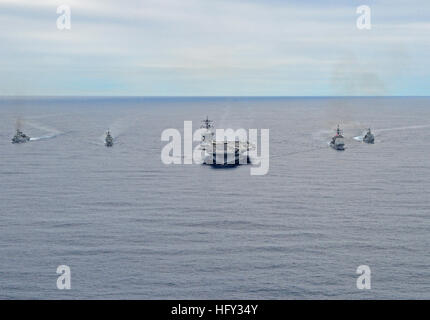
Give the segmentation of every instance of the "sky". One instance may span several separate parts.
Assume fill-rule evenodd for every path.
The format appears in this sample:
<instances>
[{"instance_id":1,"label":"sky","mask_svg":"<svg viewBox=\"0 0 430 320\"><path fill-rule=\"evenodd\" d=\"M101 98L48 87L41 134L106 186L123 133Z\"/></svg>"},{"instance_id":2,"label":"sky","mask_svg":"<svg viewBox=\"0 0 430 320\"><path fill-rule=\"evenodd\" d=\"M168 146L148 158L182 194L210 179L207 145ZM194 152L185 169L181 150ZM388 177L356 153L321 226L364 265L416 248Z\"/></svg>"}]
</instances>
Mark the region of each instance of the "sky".
<instances>
[{"instance_id":1,"label":"sky","mask_svg":"<svg viewBox=\"0 0 430 320\"><path fill-rule=\"evenodd\" d=\"M0 95L97 96L376 96L430 96L430 0L307 0L59 0L0 0ZM362 4L371 8L371 30L361 30L356 27L357 9ZM71 10L71 30L57 29L57 8L61 5L68 5Z\"/></svg>"}]
</instances>

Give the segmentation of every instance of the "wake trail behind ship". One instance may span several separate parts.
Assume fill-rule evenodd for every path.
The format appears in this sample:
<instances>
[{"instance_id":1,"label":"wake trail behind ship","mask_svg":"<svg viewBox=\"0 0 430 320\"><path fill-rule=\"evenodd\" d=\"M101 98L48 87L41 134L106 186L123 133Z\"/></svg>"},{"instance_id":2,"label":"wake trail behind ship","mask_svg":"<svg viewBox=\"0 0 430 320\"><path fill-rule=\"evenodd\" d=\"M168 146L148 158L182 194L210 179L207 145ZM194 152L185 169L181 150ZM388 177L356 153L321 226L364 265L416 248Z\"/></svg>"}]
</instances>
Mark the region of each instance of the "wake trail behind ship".
<instances>
[{"instance_id":1,"label":"wake trail behind ship","mask_svg":"<svg viewBox=\"0 0 430 320\"><path fill-rule=\"evenodd\" d=\"M51 139L55 138L61 135L65 134L65 132L60 131L56 129L44 126L34 122L31 122L27 121L26 124L29 125L29 126L39 130L48 132L47 134L40 136L36 137L32 137L31 136L30 141L37 141Z\"/></svg>"}]
</instances>

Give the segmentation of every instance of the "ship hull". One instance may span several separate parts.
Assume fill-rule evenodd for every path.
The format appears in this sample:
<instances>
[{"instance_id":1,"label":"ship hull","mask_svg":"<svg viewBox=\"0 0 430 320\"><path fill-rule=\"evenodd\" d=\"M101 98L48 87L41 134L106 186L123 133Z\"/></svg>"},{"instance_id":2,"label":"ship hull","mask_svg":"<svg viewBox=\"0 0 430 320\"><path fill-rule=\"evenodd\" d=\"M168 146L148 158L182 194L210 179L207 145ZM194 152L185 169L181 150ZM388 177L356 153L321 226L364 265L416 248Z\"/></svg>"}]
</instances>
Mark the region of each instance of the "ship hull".
<instances>
[{"instance_id":1,"label":"ship hull","mask_svg":"<svg viewBox=\"0 0 430 320\"><path fill-rule=\"evenodd\" d=\"M345 149L344 145L336 145L332 143L330 143L330 147L336 150L340 151L344 151Z\"/></svg>"},{"instance_id":2,"label":"ship hull","mask_svg":"<svg viewBox=\"0 0 430 320\"><path fill-rule=\"evenodd\" d=\"M374 144L374 140L375 140L373 136L369 137L365 137L363 140L363 142L370 144Z\"/></svg>"},{"instance_id":3,"label":"ship hull","mask_svg":"<svg viewBox=\"0 0 430 320\"><path fill-rule=\"evenodd\" d=\"M29 137L28 139L12 139L11 143L14 144L22 144L30 141Z\"/></svg>"}]
</instances>

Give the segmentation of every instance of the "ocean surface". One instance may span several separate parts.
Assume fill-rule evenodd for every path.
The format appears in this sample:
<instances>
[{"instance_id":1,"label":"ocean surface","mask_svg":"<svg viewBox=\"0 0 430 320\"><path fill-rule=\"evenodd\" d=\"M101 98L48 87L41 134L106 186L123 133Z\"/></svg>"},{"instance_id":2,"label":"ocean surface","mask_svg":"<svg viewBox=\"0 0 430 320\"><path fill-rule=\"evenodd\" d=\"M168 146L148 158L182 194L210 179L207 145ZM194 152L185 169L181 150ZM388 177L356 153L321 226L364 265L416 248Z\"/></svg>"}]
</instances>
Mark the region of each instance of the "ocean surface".
<instances>
[{"instance_id":1,"label":"ocean surface","mask_svg":"<svg viewBox=\"0 0 430 320\"><path fill-rule=\"evenodd\" d=\"M0 98L0 299L430 299L430 98L30 98ZM267 175L251 176L249 165L219 170L206 165L166 165L161 162L161 150L167 143L160 140L162 131L173 127L183 132L184 120L191 120L195 130L206 116L215 121L216 128L270 129L270 169ZM329 148L328 143L338 123L344 131L347 150L340 152ZM56 269L61 264L71 268L71 290L58 290ZM371 268L371 290L358 290L356 270L362 264ZM28 143L14 146L10 141L17 125L33 139ZM370 126L376 135L376 144L369 145L353 140ZM116 139L113 149L103 146L103 135L108 128Z\"/></svg>"}]
</instances>

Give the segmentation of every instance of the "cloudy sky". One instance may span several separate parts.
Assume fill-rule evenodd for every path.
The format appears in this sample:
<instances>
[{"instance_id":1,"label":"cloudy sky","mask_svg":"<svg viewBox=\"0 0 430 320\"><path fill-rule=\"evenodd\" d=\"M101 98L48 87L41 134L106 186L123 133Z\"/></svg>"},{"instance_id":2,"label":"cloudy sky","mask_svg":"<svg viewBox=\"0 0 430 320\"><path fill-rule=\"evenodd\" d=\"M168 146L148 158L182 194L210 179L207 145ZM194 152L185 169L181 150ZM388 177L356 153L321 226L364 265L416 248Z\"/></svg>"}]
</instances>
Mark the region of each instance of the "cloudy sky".
<instances>
[{"instance_id":1,"label":"cloudy sky","mask_svg":"<svg viewBox=\"0 0 430 320\"><path fill-rule=\"evenodd\" d=\"M426 0L307 0L59 0L0 0L0 95L117 95L148 96L317 96L350 95L430 95L430 1ZM372 11L372 30L360 30L356 28L357 8L361 5L369 5ZM57 30L57 7L64 4L71 7L71 30Z\"/></svg>"}]
</instances>

